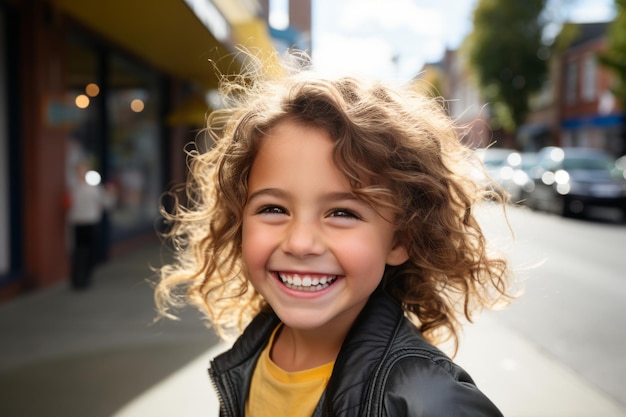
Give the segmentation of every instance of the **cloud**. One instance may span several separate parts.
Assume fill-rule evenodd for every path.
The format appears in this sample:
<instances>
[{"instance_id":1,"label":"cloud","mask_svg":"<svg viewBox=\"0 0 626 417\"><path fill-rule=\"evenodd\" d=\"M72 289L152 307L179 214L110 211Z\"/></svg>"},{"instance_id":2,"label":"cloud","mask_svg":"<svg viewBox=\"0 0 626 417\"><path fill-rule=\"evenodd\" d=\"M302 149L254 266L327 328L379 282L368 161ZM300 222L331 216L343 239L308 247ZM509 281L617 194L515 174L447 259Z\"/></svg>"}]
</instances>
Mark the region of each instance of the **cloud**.
<instances>
[{"instance_id":1,"label":"cloud","mask_svg":"<svg viewBox=\"0 0 626 417\"><path fill-rule=\"evenodd\" d=\"M388 0L384 2L376 0L316 0L317 9L314 13L314 29L313 56L316 66L327 72L354 72L386 78L409 79L419 72L425 61L431 62L440 59L445 49L445 24L442 10L432 6L419 6L413 0Z\"/></svg>"},{"instance_id":2,"label":"cloud","mask_svg":"<svg viewBox=\"0 0 626 417\"><path fill-rule=\"evenodd\" d=\"M435 62L441 59L446 48L456 49L471 29L472 11L479 0L313 0L313 59L318 68L338 72L354 71L383 78L398 78L406 80L417 74L425 62ZM550 0L550 6L567 15L569 20L581 22L604 21L614 15L612 0Z\"/></svg>"},{"instance_id":3,"label":"cloud","mask_svg":"<svg viewBox=\"0 0 626 417\"><path fill-rule=\"evenodd\" d=\"M603 22L612 19L614 15L614 10L611 4L598 2L600 3L584 3L570 12L569 19L573 22L581 23L588 22Z\"/></svg>"},{"instance_id":4,"label":"cloud","mask_svg":"<svg viewBox=\"0 0 626 417\"><path fill-rule=\"evenodd\" d=\"M314 63L321 72L333 74L338 73L350 73L368 76L375 76L379 74L391 74L394 70L393 58L395 53L390 42L378 36L355 37L338 33L324 33L318 37L314 49Z\"/></svg>"},{"instance_id":5,"label":"cloud","mask_svg":"<svg viewBox=\"0 0 626 417\"><path fill-rule=\"evenodd\" d=\"M359 33L366 31L373 32L377 30L399 32L408 32L419 35L443 35L444 28L442 11L431 7L420 7L410 0L388 0L383 2L375 0L351 0L341 3L340 13L342 17L342 26L344 31Z\"/></svg>"}]
</instances>

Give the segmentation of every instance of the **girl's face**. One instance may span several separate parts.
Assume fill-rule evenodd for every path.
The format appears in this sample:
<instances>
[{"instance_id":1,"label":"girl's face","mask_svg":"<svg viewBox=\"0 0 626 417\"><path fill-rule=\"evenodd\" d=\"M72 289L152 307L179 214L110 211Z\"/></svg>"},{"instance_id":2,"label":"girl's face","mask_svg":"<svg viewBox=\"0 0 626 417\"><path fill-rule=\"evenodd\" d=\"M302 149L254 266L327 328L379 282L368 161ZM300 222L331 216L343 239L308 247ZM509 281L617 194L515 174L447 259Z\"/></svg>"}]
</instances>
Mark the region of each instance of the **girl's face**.
<instances>
[{"instance_id":1,"label":"girl's face","mask_svg":"<svg viewBox=\"0 0 626 417\"><path fill-rule=\"evenodd\" d=\"M248 178L248 202L244 210L242 247L245 266L251 282L287 326L296 329L334 329L336 325L348 329L364 306L368 298L381 281L385 264L398 265L409 259L406 250L394 242L393 216L390 210L380 208L376 210L364 201L355 198L348 182L331 160L332 141L324 131L291 121L285 121L280 123L263 138Z\"/></svg>"}]
</instances>

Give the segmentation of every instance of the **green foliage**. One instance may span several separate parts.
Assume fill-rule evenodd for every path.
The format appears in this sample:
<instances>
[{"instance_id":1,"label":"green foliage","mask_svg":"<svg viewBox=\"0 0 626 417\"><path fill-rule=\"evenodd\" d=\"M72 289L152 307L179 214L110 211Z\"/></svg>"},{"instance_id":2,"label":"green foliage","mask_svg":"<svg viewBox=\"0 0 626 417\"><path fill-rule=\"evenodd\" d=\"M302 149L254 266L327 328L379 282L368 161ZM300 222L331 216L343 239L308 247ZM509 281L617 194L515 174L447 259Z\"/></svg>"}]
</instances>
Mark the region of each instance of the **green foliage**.
<instances>
[{"instance_id":1,"label":"green foliage","mask_svg":"<svg viewBox=\"0 0 626 417\"><path fill-rule=\"evenodd\" d=\"M615 19L609 26L607 37L608 44L605 52L599 55L599 62L613 72L616 77L616 82L612 89L613 93L625 109L626 107L626 0L615 0L617 15Z\"/></svg>"},{"instance_id":2,"label":"green foliage","mask_svg":"<svg viewBox=\"0 0 626 417\"><path fill-rule=\"evenodd\" d=\"M547 62L542 41L543 24L540 19L540 15L544 8L546 0L479 0L473 16L473 31L467 39L466 44L470 67L476 77L484 97L492 106L495 119L493 124L500 126L510 132L523 123L529 110L528 100L530 95L539 90L547 75Z\"/></svg>"},{"instance_id":3,"label":"green foliage","mask_svg":"<svg viewBox=\"0 0 626 417\"><path fill-rule=\"evenodd\" d=\"M426 65L423 71L413 84L413 88L430 97L436 98L442 96L444 83L443 82L443 75L440 69L432 65Z\"/></svg>"},{"instance_id":4,"label":"green foliage","mask_svg":"<svg viewBox=\"0 0 626 417\"><path fill-rule=\"evenodd\" d=\"M568 49L571 45L574 40L579 36L581 32L580 25L575 23L565 23L562 27L560 32L556 38L552 47L553 51L556 53L562 53Z\"/></svg>"}]
</instances>

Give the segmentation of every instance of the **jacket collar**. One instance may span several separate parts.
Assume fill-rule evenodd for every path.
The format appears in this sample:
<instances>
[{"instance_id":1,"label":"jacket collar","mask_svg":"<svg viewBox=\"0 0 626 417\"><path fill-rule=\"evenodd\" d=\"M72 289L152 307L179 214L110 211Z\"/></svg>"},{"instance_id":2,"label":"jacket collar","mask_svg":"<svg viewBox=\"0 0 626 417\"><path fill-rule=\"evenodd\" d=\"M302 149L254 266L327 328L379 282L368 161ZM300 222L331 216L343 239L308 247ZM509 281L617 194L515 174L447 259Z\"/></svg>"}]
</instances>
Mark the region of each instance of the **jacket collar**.
<instances>
[{"instance_id":1,"label":"jacket collar","mask_svg":"<svg viewBox=\"0 0 626 417\"><path fill-rule=\"evenodd\" d=\"M240 365L247 360L258 355L268 343L271 333L280 322L275 313L263 311L258 314L246 328L241 336L233 344L232 348L214 358L211 365L218 374Z\"/></svg>"},{"instance_id":2,"label":"jacket collar","mask_svg":"<svg viewBox=\"0 0 626 417\"><path fill-rule=\"evenodd\" d=\"M390 351L404 314L400 304L379 286L371 296L350 330L336 360L330 380L314 415L333 415L330 411L350 406L358 407L362 404L348 404L351 400L359 402L360 396L346 395L348 391L356 389L360 392L365 392L372 377L381 361ZM229 385L238 387L239 394L233 405L243 408L251 377L258 357L268 342L271 334L280 321L274 312L261 312L255 317L235 343L232 348L216 357L211 363L211 374L217 387L220 383L214 379L228 373L231 380Z\"/></svg>"},{"instance_id":3,"label":"jacket collar","mask_svg":"<svg viewBox=\"0 0 626 417\"><path fill-rule=\"evenodd\" d=\"M397 325L403 317L403 312L398 302L389 295L379 286L370 297L366 305L357 318L345 340L335 363L335 370L347 367L353 374L352 366L360 362L359 355L381 354L387 350L395 332ZM215 358L212 365L218 373L239 365L262 350L268 342L272 332L280 321L274 312L261 312L252 321L230 349ZM333 376L338 372L334 371Z\"/></svg>"},{"instance_id":4,"label":"jacket collar","mask_svg":"<svg viewBox=\"0 0 626 417\"><path fill-rule=\"evenodd\" d=\"M398 302L389 295L380 287L371 295L365 307L357 318L346 338L335 362L335 366L326 390L326 399L332 400L340 398L342 393L357 386L364 391L376 367L389 352L391 348L400 324L404 316L403 310ZM330 404L326 404L325 409L337 409Z\"/></svg>"}]
</instances>

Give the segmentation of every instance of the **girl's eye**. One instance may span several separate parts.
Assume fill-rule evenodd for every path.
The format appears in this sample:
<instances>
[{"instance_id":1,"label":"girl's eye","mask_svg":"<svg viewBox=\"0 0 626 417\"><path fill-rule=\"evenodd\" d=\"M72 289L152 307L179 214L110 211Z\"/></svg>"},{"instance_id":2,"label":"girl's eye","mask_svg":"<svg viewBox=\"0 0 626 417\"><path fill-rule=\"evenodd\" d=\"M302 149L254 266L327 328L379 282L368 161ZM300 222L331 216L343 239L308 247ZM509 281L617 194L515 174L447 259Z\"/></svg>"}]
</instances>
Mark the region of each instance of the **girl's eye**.
<instances>
[{"instance_id":1,"label":"girl's eye","mask_svg":"<svg viewBox=\"0 0 626 417\"><path fill-rule=\"evenodd\" d=\"M285 214L286 212L287 211L283 208L279 206L264 206L257 210L257 214Z\"/></svg>"},{"instance_id":2,"label":"girl's eye","mask_svg":"<svg viewBox=\"0 0 626 417\"><path fill-rule=\"evenodd\" d=\"M329 215L329 217L347 218L352 219L360 219L360 218L357 214L350 210L346 209L334 209Z\"/></svg>"}]
</instances>

